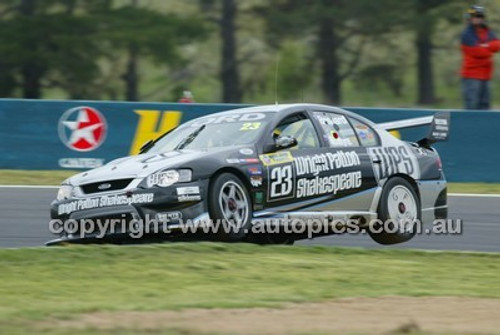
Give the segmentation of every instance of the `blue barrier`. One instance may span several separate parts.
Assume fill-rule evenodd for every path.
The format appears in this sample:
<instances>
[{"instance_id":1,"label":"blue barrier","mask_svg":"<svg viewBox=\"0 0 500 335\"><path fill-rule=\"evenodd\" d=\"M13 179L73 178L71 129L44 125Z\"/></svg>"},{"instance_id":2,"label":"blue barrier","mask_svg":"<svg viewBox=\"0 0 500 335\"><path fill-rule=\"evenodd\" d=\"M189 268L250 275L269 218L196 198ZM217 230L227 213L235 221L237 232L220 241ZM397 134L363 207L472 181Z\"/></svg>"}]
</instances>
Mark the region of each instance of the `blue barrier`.
<instances>
[{"instance_id":1,"label":"blue barrier","mask_svg":"<svg viewBox=\"0 0 500 335\"><path fill-rule=\"evenodd\" d=\"M135 153L146 140L156 137L180 123L206 114L245 106L226 104L188 104L166 103L78 101L60 101L0 99L0 169L56 169L67 168L86 169L101 165L113 159ZM500 182L500 177L494 167L500 165L499 151L496 147L496 137L497 129L500 124L500 111L452 111L450 142L435 145L441 154L447 177L451 181ZM347 108L377 122L431 115L437 110L358 108ZM404 139L417 140L424 136L427 128L407 129L401 133Z\"/></svg>"},{"instance_id":2,"label":"blue barrier","mask_svg":"<svg viewBox=\"0 0 500 335\"><path fill-rule=\"evenodd\" d=\"M227 109L240 107L243 105L212 104L182 104L75 101L16 100L4 99L0 101L0 169L34 169L91 168L138 151L141 145L149 139L154 138L181 123L197 117ZM96 143L90 147L72 143L72 133L80 129L70 129L78 126L78 118L91 117L87 122L80 122L82 129L87 129L92 132L91 136ZM81 137L89 136L88 133L80 132Z\"/></svg>"},{"instance_id":3,"label":"blue barrier","mask_svg":"<svg viewBox=\"0 0 500 335\"><path fill-rule=\"evenodd\" d=\"M451 129L449 141L437 143L434 146L439 152L442 159L445 172L448 180L456 182L500 182L500 176L495 167L500 166L500 151L497 146L499 141L498 132L500 125L500 111L451 111ZM432 115L439 110L390 109L345 108L362 115L375 122L383 122L393 120ZM428 129L422 127L403 131L402 138L408 140L418 140L425 136Z\"/></svg>"}]
</instances>

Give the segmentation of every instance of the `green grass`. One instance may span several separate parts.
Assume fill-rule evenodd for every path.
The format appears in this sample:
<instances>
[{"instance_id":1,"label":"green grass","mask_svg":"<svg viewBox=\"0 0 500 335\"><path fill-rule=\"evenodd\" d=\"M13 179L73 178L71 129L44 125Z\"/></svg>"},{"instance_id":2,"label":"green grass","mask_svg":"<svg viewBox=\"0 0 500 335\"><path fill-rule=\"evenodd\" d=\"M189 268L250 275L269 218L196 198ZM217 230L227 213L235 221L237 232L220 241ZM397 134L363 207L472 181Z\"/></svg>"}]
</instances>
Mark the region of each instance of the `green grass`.
<instances>
[{"instance_id":1,"label":"green grass","mask_svg":"<svg viewBox=\"0 0 500 335\"><path fill-rule=\"evenodd\" d=\"M467 193L488 194L500 194L500 183L448 183L448 193Z\"/></svg>"},{"instance_id":2,"label":"green grass","mask_svg":"<svg viewBox=\"0 0 500 335\"><path fill-rule=\"evenodd\" d=\"M0 184L5 185L58 185L67 178L79 172L76 171L64 170L0 170Z\"/></svg>"},{"instance_id":3,"label":"green grass","mask_svg":"<svg viewBox=\"0 0 500 335\"><path fill-rule=\"evenodd\" d=\"M171 244L140 246L79 246L6 250L0 250L0 325L10 320L34 320L51 316L66 317L76 313L99 311L132 310L142 311L196 307L208 308L223 307L279 306L283 302L317 301L341 297L358 296L372 297L392 295L415 296L464 296L500 298L500 254L486 254L389 250L372 250L314 247L265 247L247 244L177 243Z\"/></svg>"},{"instance_id":4,"label":"green grass","mask_svg":"<svg viewBox=\"0 0 500 335\"><path fill-rule=\"evenodd\" d=\"M47 170L43 171L37 170L32 170L28 171L24 170L0 170L0 185L58 185L65 179L79 172L78 171L64 170ZM448 183L448 189L449 193L470 193L493 194L500 194L500 183Z\"/></svg>"},{"instance_id":5,"label":"green grass","mask_svg":"<svg viewBox=\"0 0 500 335\"><path fill-rule=\"evenodd\" d=\"M27 334L32 333L63 334L69 329L60 329L51 321L71 319L82 313L105 311L142 311L191 308L226 308L263 306L279 308L283 303L313 301L344 297L411 296L462 296L500 298L500 254L437 252L426 252L406 250L371 250L319 247L295 247L281 246L265 247L247 244L176 243L170 244L139 246L72 246L64 247L0 250L0 328L7 333ZM117 328L108 330L76 329L74 334L110 334L137 333ZM187 334L179 331L166 329L143 332L145 334Z\"/></svg>"}]
</instances>

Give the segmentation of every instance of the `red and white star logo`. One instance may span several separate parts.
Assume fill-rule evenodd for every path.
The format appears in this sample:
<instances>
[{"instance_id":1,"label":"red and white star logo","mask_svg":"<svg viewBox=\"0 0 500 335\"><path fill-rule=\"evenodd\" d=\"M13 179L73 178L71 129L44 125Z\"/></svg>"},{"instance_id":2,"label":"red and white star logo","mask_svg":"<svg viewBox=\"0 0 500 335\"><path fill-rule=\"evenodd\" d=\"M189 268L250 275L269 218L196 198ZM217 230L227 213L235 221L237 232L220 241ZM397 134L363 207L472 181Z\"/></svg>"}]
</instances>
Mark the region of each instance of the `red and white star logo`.
<instances>
[{"instance_id":1,"label":"red and white star logo","mask_svg":"<svg viewBox=\"0 0 500 335\"><path fill-rule=\"evenodd\" d=\"M101 145L105 139L107 128L106 121L104 117L100 112L93 108L87 107L76 107L65 112L60 119L58 128L60 138L65 145L72 150L81 151L90 151L95 149Z\"/></svg>"}]
</instances>

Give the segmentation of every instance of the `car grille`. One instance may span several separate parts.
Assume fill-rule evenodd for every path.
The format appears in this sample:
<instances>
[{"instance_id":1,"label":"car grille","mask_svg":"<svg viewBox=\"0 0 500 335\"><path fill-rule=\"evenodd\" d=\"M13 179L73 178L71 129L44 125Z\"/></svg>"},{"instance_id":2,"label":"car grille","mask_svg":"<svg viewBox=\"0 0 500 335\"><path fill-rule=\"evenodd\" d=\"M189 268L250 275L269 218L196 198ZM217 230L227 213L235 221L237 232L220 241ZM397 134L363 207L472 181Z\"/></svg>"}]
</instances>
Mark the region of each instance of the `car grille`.
<instances>
[{"instance_id":1,"label":"car grille","mask_svg":"<svg viewBox=\"0 0 500 335\"><path fill-rule=\"evenodd\" d=\"M82 185L80 187L85 194L91 194L95 193L112 191L116 190L120 190L125 188L131 183L133 179L119 179L117 180L103 181Z\"/></svg>"}]
</instances>

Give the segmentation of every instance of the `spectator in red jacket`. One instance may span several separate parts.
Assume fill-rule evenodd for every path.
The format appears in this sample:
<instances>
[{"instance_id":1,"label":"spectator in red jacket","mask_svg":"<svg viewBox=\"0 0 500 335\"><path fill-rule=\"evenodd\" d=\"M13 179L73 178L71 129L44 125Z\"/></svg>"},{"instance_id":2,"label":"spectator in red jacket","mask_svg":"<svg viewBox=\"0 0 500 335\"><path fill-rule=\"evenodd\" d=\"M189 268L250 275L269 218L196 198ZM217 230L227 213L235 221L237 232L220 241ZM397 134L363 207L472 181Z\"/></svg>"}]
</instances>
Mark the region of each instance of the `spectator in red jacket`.
<instances>
[{"instance_id":1,"label":"spectator in red jacket","mask_svg":"<svg viewBox=\"0 0 500 335\"><path fill-rule=\"evenodd\" d=\"M461 41L461 45L463 60L461 73L462 79L462 92L464 100L464 108L469 109L489 109L491 96L490 89L490 81L492 77L493 69L493 54L500 50L500 40L498 40L494 33L487 25L485 19L485 11L483 7L479 6L471 6L466 13L466 17L468 21L468 25L462 34Z\"/></svg>"}]
</instances>

